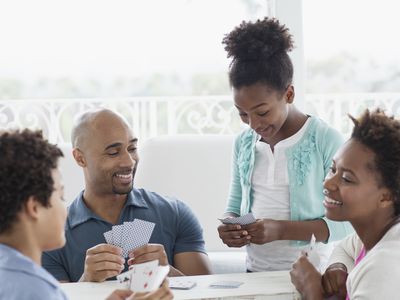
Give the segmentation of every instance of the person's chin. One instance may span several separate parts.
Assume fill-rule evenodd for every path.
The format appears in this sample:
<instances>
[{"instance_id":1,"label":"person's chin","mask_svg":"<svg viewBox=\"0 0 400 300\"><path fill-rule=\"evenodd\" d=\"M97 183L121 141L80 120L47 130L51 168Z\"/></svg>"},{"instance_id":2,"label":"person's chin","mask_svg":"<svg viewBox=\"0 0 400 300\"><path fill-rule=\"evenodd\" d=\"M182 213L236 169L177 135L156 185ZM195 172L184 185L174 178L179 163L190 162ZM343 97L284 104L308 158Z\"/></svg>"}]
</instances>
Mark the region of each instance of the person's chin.
<instances>
[{"instance_id":1,"label":"person's chin","mask_svg":"<svg viewBox=\"0 0 400 300\"><path fill-rule=\"evenodd\" d=\"M66 242L66 240L64 231L58 240L52 240L55 242L53 243L44 249L46 251L50 251L59 249L65 246Z\"/></svg>"},{"instance_id":2,"label":"person's chin","mask_svg":"<svg viewBox=\"0 0 400 300\"><path fill-rule=\"evenodd\" d=\"M339 222L343 221L347 221L347 219L340 215L334 213L328 210L326 210L325 213L325 217L332 221L336 221Z\"/></svg>"},{"instance_id":3,"label":"person's chin","mask_svg":"<svg viewBox=\"0 0 400 300\"><path fill-rule=\"evenodd\" d=\"M113 186L113 192L116 194L120 195L124 195L128 194L132 191L133 187L133 185L128 186L130 187L119 187Z\"/></svg>"},{"instance_id":4,"label":"person's chin","mask_svg":"<svg viewBox=\"0 0 400 300\"><path fill-rule=\"evenodd\" d=\"M267 126L269 127L265 130L261 131L257 131L258 134L265 140L269 140L274 137L276 133L275 128L274 126Z\"/></svg>"}]
</instances>

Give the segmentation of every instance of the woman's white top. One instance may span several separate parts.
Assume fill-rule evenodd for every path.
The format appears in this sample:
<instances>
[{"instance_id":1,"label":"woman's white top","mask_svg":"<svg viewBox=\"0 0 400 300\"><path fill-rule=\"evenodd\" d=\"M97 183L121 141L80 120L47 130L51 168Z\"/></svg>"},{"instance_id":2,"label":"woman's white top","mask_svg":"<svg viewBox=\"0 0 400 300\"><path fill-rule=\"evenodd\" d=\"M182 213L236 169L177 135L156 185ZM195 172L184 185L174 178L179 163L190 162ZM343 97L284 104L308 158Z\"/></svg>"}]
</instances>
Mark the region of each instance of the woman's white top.
<instances>
[{"instance_id":1,"label":"woman's white top","mask_svg":"<svg viewBox=\"0 0 400 300\"><path fill-rule=\"evenodd\" d=\"M356 234L351 235L342 240L335 248L330 259L330 264L339 262L345 264L348 270L349 274L346 282L348 295L351 300L372 299L400 299L400 294L398 286L400 277L400 224L397 224L390 228L383 237L371 250L367 252L365 257L354 267L355 260L360 253L362 246L362 242Z\"/></svg>"}]
</instances>

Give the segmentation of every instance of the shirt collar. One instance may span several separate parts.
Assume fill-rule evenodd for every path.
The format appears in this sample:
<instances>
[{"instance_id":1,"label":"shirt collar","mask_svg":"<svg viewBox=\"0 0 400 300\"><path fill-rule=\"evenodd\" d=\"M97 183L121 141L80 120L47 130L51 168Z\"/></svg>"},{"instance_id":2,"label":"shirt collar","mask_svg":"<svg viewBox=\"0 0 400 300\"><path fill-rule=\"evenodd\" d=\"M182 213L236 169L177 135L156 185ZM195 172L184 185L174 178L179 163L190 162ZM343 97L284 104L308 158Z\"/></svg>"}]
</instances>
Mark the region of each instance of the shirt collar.
<instances>
[{"instance_id":1,"label":"shirt collar","mask_svg":"<svg viewBox=\"0 0 400 300\"><path fill-rule=\"evenodd\" d=\"M104 220L87 207L83 199L83 190L79 195L68 208L68 223L71 229L81 224L86 222L91 219L95 219L104 222ZM127 200L123 209L124 211L127 207L131 206L144 208L148 208L147 204L137 189L133 189L129 194L128 192Z\"/></svg>"},{"instance_id":2,"label":"shirt collar","mask_svg":"<svg viewBox=\"0 0 400 300\"><path fill-rule=\"evenodd\" d=\"M32 259L24 255L20 252L13 248L6 245L0 243L0 269L4 269L16 271L28 274L40 278L56 288L60 286L59 282L48 272L40 266L35 263Z\"/></svg>"}]
</instances>

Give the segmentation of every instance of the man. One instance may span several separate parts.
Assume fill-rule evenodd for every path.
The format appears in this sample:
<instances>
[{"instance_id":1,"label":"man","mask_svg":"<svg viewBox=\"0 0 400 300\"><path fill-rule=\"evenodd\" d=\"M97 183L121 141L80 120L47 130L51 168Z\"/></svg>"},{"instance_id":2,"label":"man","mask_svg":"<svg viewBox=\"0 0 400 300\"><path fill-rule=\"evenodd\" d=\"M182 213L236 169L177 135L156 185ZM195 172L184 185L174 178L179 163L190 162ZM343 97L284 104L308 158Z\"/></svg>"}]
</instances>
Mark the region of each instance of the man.
<instances>
[{"instance_id":1,"label":"man","mask_svg":"<svg viewBox=\"0 0 400 300\"><path fill-rule=\"evenodd\" d=\"M155 193L140 189L133 188L133 181L138 162L137 140L126 122L117 114L107 109L85 112L77 121L72 132L73 155L78 165L82 167L85 179L85 188L69 207L66 229L66 246L59 250L43 253L43 266L60 281L96 281L100 282L117 275L128 268L121 254L123 249L106 243L102 233L110 230L112 226L128 221L132 221L136 218L151 222L156 224L149 243L130 252L128 264L136 264L158 259L162 265L170 264L171 269L170 276L210 274L210 263L205 251L201 226L187 205L177 200L164 198Z\"/></svg>"},{"instance_id":2,"label":"man","mask_svg":"<svg viewBox=\"0 0 400 300\"><path fill-rule=\"evenodd\" d=\"M63 185L58 167L58 160L63 155L60 149L44 140L41 132L26 129L22 131L0 131L0 192L0 245L0 278L4 279L0 287L0 299L16 300L23 299L52 299L67 300L67 297L57 280L41 267L41 256L43 251L62 247L65 243L64 227L67 219L67 212L63 197ZM116 290L105 300L172 299L173 296L165 280L161 287L150 293L135 293L129 290Z\"/></svg>"}]
</instances>

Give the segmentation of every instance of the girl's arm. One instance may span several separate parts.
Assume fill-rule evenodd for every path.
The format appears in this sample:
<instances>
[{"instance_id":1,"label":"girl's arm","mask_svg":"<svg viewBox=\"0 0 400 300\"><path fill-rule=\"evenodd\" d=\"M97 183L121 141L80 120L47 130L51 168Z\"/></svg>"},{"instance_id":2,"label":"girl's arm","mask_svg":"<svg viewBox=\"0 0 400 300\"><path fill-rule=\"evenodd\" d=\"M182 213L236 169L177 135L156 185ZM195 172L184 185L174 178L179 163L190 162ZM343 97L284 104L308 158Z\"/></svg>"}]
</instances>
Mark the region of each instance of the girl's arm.
<instances>
[{"instance_id":1,"label":"girl's arm","mask_svg":"<svg viewBox=\"0 0 400 300\"><path fill-rule=\"evenodd\" d=\"M240 211L242 196L242 192L240 180L239 168L237 163L239 150L240 146L240 140L242 135L239 135L236 139L234 145L232 157L232 169L231 167L232 173L230 187L229 196L227 204L225 211L224 217L231 216L240 216Z\"/></svg>"},{"instance_id":2,"label":"girl's arm","mask_svg":"<svg viewBox=\"0 0 400 300\"><path fill-rule=\"evenodd\" d=\"M315 236L317 241L326 241L329 237L329 230L324 220L320 219L307 221L299 221L263 219L259 219L255 223L248 225L242 227L246 229L251 237L251 242L257 244L263 244L277 240L292 240L309 241L313 233Z\"/></svg>"},{"instance_id":3,"label":"girl's arm","mask_svg":"<svg viewBox=\"0 0 400 300\"><path fill-rule=\"evenodd\" d=\"M316 219L318 220L300 221L276 221L281 223L281 227L282 236L281 240L296 240L309 241L313 233L315 236L317 241L326 242L329 237L329 231L328 227L326 223L323 219Z\"/></svg>"}]
</instances>

